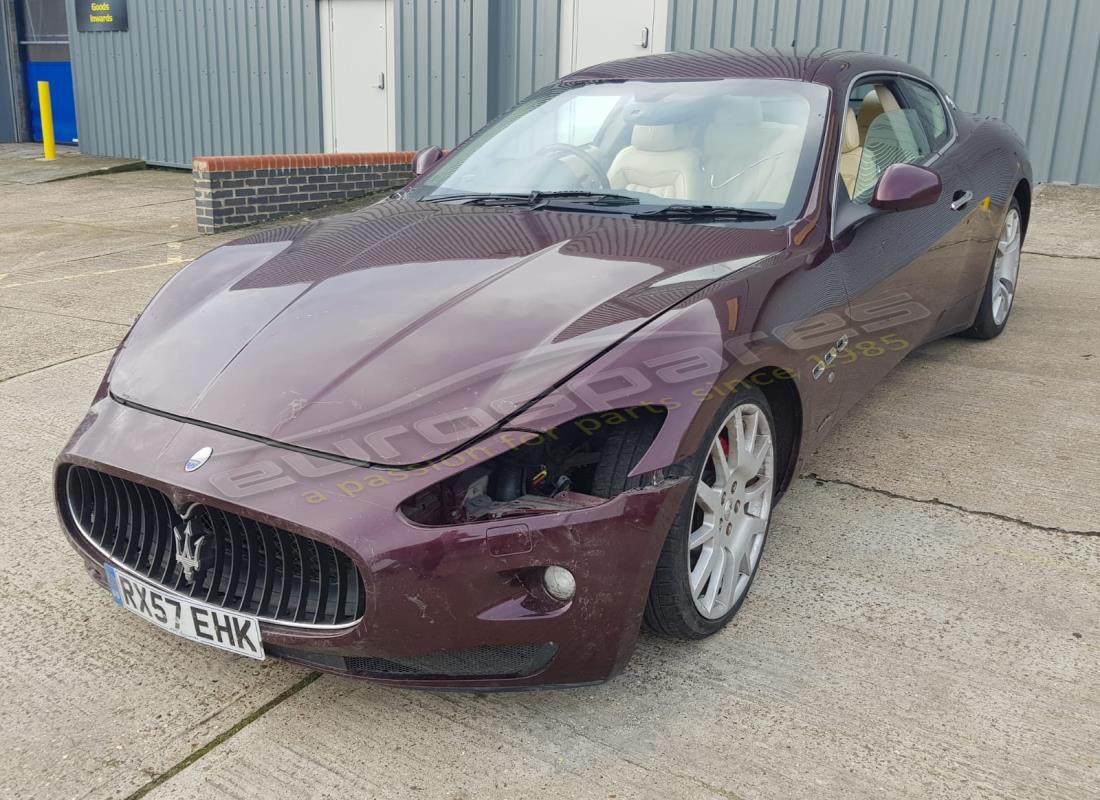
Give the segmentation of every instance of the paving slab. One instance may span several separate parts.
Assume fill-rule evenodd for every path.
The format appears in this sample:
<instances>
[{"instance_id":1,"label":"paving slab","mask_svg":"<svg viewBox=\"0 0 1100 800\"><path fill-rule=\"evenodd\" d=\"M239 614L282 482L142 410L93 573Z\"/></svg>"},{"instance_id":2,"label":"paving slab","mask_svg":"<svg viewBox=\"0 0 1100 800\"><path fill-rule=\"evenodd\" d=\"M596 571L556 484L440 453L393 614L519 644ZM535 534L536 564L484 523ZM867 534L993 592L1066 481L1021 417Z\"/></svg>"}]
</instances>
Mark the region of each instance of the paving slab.
<instances>
[{"instance_id":1,"label":"paving slab","mask_svg":"<svg viewBox=\"0 0 1100 800\"><path fill-rule=\"evenodd\" d=\"M1 742L0 797L123 797L168 769L304 677L306 672L277 662L260 663L197 647L135 621L90 580L58 527L51 500L52 460L84 413L110 357L103 353L0 383L0 485L4 486L3 513L0 517L0 717Z\"/></svg>"},{"instance_id":2,"label":"paving slab","mask_svg":"<svg viewBox=\"0 0 1100 800\"><path fill-rule=\"evenodd\" d=\"M196 223L194 200L192 196L180 199L162 200L126 209L124 216L113 210L108 216L99 211L62 216L57 219L60 223L93 224L110 229L130 231L152 234L162 234L177 237L191 237L199 234Z\"/></svg>"},{"instance_id":3,"label":"paving slab","mask_svg":"<svg viewBox=\"0 0 1100 800\"><path fill-rule=\"evenodd\" d=\"M1100 227L1096 224L1100 217L1100 187L1087 187L1052 184L1043 184L1038 187L1033 198L1033 209L1025 244L1025 250L1063 257L1086 258L1100 258Z\"/></svg>"},{"instance_id":4,"label":"paving slab","mask_svg":"<svg viewBox=\"0 0 1100 800\"><path fill-rule=\"evenodd\" d=\"M140 160L109 158L81 154L78 148L59 145L56 150L56 158L51 161L44 160L42 144L0 144L0 183L29 184L38 184L92 175L144 169L146 163Z\"/></svg>"},{"instance_id":5,"label":"paving slab","mask_svg":"<svg viewBox=\"0 0 1100 800\"><path fill-rule=\"evenodd\" d=\"M54 220L39 220L32 224L0 231L0 264L6 272L14 273L28 268L117 252L177 240L176 236L163 233L146 233L139 231L126 231L80 223L65 222Z\"/></svg>"},{"instance_id":6,"label":"paving slab","mask_svg":"<svg viewBox=\"0 0 1100 800\"><path fill-rule=\"evenodd\" d=\"M1100 349L1100 259L1051 259L1026 252L1022 258L1019 294L1004 334L987 342L955 338L935 342L910 355L842 422L806 465L807 473L927 500L935 499L972 510L1004 515L1041 526L1096 532L1100 529Z\"/></svg>"},{"instance_id":7,"label":"paving slab","mask_svg":"<svg viewBox=\"0 0 1100 800\"><path fill-rule=\"evenodd\" d=\"M231 797L235 798L336 797L512 798L525 796L690 798L1011 797L1084 798L1093 791L1098 763L1093 743L1100 737L1100 583L1100 540L1045 533L944 508L802 479L777 512L763 567L748 602L734 624L711 640L686 644L646 637L625 674L605 686L580 690L480 696L401 692L324 676L152 791L151 798Z\"/></svg>"},{"instance_id":8,"label":"paving slab","mask_svg":"<svg viewBox=\"0 0 1100 800\"><path fill-rule=\"evenodd\" d=\"M0 307L65 315L95 314L96 318L128 326L132 323L158 289L181 268L192 261L194 257L183 255L182 248L169 249L162 245L85 261L78 264L67 262L51 267L10 276L6 281L0 281Z\"/></svg>"},{"instance_id":9,"label":"paving slab","mask_svg":"<svg viewBox=\"0 0 1100 800\"><path fill-rule=\"evenodd\" d=\"M9 378L92 353L114 348L126 333L127 327L111 322L74 317L66 317L34 311L0 307L0 377L0 381Z\"/></svg>"}]
</instances>

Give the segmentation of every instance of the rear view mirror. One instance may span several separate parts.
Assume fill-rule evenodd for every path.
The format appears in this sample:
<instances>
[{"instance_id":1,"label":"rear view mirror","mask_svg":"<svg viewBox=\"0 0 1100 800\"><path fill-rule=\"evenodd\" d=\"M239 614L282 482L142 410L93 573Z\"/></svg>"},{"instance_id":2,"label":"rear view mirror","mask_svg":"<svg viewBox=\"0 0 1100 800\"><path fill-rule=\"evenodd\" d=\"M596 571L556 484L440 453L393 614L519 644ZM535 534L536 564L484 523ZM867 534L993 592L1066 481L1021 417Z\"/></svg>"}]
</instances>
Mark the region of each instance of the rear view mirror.
<instances>
[{"instance_id":1,"label":"rear view mirror","mask_svg":"<svg viewBox=\"0 0 1100 800\"><path fill-rule=\"evenodd\" d=\"M895 163L886 168L876 184L873 196L869 203L871 207L884 211L903 211L928 206L938 201L942 191L941 180L935 172L919 166L903 163Z\"/></svg>"},{"instance_id":2,"label":"rear view mirror","mask_svg":"<svg viewBox=\"0 0 1100 800\"><path fill-rule=\"evenodd\" d=\"M443 156L443 152L439 146L430 146L417 151L413 159L413 167L414 175L418 177L429 171Z\"/></svg>"}]
</instances>

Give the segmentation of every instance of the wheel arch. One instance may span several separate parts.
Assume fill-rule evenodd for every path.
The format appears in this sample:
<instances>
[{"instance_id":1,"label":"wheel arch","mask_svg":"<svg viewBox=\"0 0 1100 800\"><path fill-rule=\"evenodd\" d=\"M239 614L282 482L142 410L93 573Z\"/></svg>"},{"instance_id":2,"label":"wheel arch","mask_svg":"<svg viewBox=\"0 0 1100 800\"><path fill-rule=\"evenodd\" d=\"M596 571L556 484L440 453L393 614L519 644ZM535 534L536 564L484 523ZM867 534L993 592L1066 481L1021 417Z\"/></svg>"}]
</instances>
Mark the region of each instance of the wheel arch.
<instances>
[{"instance_id":1,"label":"wheel arch","mask_svg":"<svg viewBox=\"0 0 1100 800\"><path fill-rule=\"evenodd\" d=\"M1013 192L1013 196L1016 200L1020 207L1022 220L1021 242L1026 234L1030 217L1031 205L1031 188L1029 183L1026 178L1022 178L1017 184Z\"/></svg>"},{"instance_id":2,"label":"wheel arch","mask_svg":"<svg viewBox=\"0 0 1100 800\"><path fill-rule=\"evenodd\" d=\"M789 372L777 366L765 366L755 370L745 378L746 382L757 387L766 397L776 425L776 447L779 464L777 472L780 478L776 494L777 498L786 491L794 477L802 440L803 424L803 404L801 395L793 377L778 380L775 376Z\"/></svg>"}]
</instances>

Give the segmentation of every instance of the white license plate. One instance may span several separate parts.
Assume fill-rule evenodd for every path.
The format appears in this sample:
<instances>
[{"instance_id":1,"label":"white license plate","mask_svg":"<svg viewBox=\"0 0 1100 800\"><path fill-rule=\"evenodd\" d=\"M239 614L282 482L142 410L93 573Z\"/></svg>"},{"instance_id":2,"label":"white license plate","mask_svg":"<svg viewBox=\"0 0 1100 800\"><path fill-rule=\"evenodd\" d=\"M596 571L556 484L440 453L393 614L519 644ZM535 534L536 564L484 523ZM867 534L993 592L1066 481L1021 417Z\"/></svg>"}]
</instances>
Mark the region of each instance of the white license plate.
<instances>
[{"instance_id":1,"label":"white license plate","mask_svg":"<svg viewBox=\"0 0 1100 800\"><path fill-rule=\"evenodd\" d=\"M168 631L193 641L263 661L265 656L257 618L231 612L170 592L139 579L108 564L103 564L114 601L123 608Z\"/></svg>"}]
</instances>

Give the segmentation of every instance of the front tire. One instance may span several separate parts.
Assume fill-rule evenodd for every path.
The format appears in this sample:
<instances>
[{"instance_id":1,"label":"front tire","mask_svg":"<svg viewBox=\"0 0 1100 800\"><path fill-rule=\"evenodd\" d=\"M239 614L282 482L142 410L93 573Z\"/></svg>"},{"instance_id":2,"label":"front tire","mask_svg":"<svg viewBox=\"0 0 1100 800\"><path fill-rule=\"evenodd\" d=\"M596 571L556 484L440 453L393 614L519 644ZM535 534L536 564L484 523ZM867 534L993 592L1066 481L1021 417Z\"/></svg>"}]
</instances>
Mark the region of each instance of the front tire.
<instances>
[{"instance_id":1,"label":"front tire","mask_svg":"<svg viewBox=\"0 0 1100 800\"><path fill-rule=\"evenodd\" d=\"M730 621L742 605L757 570L768 530L777 481L775 424L766 398L756 387L740 386L716 416L692 462L693 490L686 498L661 550L643 618L647 626L656 633L672 637L698 639L714 634Z\"/></svg>"},{"instance_id":2,"label":"front tire","mask_svg":"<svg viewBox=\"0 0 1100 800\"><path fill-rule=\"evenodd\" d=\"M1013 198L1006 213L980 306L974 324L963 333L972 338L989 340L999 335L1006 326L1016 293L1023 237L1022 216L1018 202Z\"/></svg>"}]
</instances>

